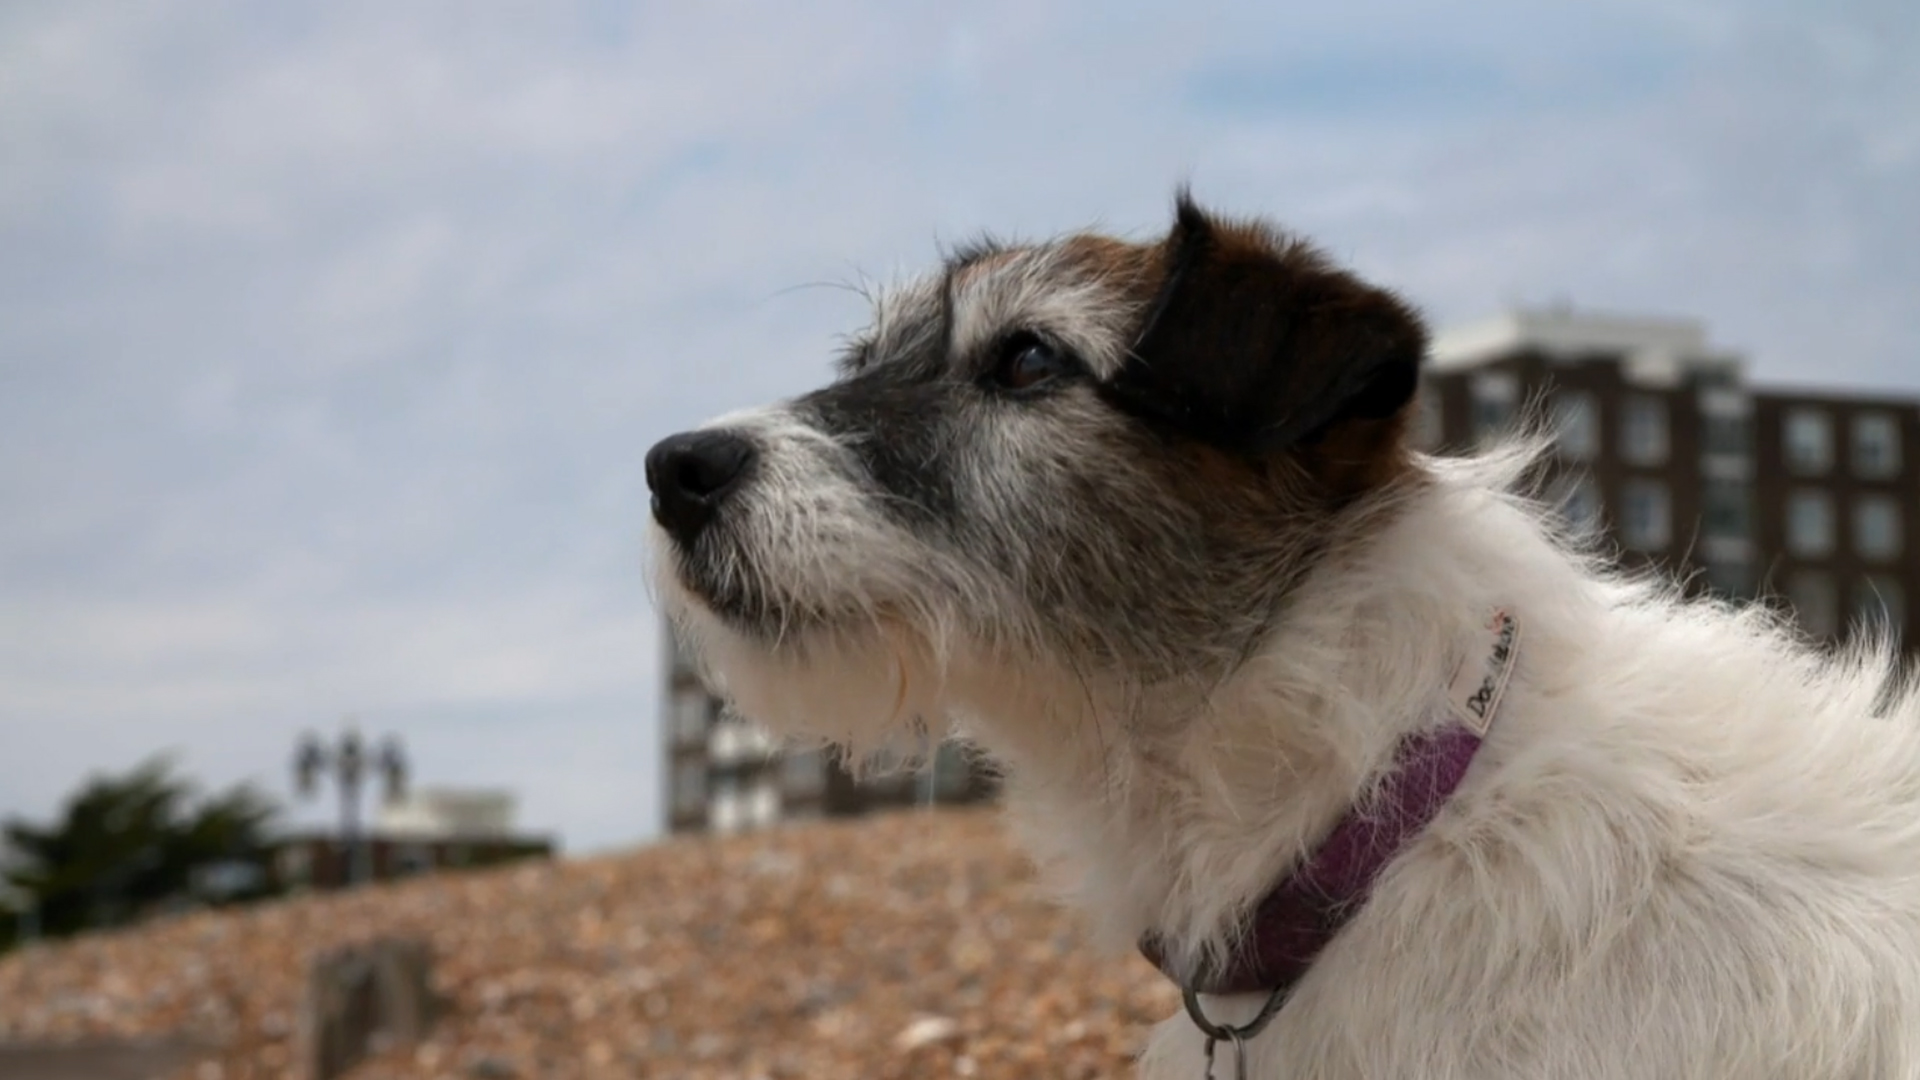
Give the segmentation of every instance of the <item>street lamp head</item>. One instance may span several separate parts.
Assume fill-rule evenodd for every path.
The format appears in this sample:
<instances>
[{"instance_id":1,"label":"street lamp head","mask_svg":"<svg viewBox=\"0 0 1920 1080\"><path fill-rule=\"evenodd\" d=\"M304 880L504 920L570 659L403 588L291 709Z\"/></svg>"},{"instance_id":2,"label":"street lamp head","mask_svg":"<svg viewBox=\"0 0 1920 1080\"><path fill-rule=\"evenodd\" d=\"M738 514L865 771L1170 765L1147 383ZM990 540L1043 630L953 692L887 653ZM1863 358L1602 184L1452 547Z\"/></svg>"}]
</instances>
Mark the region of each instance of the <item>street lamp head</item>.
<instances>
[{"instance_id":1,"label":"street lamp head","mask_svg":"<svg viewBox=\"0 0 1920 1080\"><path fill-rule=\"evenodd\" d=\"M344 783L357 783L362 775L367 763L363 741L357 729L350 726L342 735L335 757L335 766Z\"/></svg>"},{"instance_id":2,"label":"street lamp head","mask_svg":"<svg viewBox=\"0 0 1920 1080\"><path fill-rule=\"evenodd\" d=\"M308 732L302 736L296 751L294 766L297 792L303 798L310 797L315 793L320 773L328 764L328 756L325 749L316 736Z\"/></svg>"},{"instance_id":3,"label":"street lamp head","mask_svg":"<svg viewBox=\"0 0 1920 1080\"><path fill-rule=\"evenodd\" d=\"M390 804L405 798L408 780L408 764L398 737L388 736L381 749L378 761L384 775L384 788L385 800Z\"/></svg>"}]
</instances>

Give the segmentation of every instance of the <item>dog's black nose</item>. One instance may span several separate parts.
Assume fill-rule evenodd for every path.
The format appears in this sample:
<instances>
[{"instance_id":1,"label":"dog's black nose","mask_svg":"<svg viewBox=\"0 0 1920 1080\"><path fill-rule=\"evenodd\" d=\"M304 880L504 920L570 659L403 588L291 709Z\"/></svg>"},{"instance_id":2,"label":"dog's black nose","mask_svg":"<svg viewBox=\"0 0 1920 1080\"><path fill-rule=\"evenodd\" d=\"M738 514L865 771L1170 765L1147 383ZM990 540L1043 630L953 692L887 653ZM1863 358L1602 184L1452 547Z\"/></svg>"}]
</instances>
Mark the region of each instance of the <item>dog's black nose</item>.
<instances>
[{"instance_id":1,"label":"dog's black nose","mask_svg":"<svg viewBox=\"0 0 1920 1080\"><path fill-rule=\"evenodd\" d=\"M673 435L657 443L646 455L646 478L653 494L652 509L656 520L682 544L691 544L729 495L739 487L755 457L755 447L747 438L725 431L695 431Z\"/></svg>"}]
</instances>

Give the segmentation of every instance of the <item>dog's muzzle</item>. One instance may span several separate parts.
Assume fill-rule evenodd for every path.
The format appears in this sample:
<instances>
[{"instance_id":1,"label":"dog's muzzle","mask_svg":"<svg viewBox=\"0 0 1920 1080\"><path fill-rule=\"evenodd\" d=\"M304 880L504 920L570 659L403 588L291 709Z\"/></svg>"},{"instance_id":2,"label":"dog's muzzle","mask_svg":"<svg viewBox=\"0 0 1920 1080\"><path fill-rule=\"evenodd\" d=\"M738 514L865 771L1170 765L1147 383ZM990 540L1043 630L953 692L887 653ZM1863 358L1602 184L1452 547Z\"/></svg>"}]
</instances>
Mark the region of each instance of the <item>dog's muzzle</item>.
<instances>
[{"instance_id":1,"label":"dog's muzzle","mask_svg":"<svg viewBox=\"0 0 1920 1080\"><path fill-rule=\"evenodd\" d=\"M751 472L757 456L755 445L742 435L726 431L694 431L672 435L656 444L645 457L646 478L652 493L652 513L658 522L682 548L690 547L716 515L724 502L741 488Z\"/></svg>"}]
</instances>

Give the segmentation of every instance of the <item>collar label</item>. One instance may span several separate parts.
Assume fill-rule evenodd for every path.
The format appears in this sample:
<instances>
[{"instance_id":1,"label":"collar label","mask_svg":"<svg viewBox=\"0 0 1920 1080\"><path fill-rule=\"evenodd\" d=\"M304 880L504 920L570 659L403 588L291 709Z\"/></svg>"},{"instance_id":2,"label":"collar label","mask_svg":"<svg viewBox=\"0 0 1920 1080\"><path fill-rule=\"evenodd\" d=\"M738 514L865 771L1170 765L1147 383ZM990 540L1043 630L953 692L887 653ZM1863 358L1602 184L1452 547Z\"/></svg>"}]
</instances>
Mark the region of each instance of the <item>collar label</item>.
<instances>
[{"instance_id":1,"label":"collar label","mask_svg":"<svg viewBox=\"0 0 1920 1080\"><path fill-rule=\"evenodd\" d=\"M1448 702L1450 710L1457 719L1477 735L1484 737L1491 725L1511 678L1517 657L1519 624L1510 612L1503 608L1494 610L1485 625L1484 652L1462 662L1449 687Z\"/></svg>"}]
</instances>

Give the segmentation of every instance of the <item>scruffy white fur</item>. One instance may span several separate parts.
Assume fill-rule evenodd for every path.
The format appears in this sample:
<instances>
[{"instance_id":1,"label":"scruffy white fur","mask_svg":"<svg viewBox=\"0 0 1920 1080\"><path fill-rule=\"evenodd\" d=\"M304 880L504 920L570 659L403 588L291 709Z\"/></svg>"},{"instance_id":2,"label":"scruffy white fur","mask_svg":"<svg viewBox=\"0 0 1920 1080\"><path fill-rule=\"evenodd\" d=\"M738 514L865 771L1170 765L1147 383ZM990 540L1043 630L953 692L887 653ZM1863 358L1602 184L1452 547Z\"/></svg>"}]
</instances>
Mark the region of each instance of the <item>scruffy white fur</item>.
<instances>
[{"instance_id":1,"label":"scruffy white fur","mask_svg":"<svg viewBox=\"0 0 1920 1080\"><path fill-rule=\"evenodd\" d=\"M1223 689L1177 755L1182 782L1131 786L1123 809L1089 795L1105 786L1068 757L1015 761L1015 815L1039 849L1085 866L1079 900L1117 943L1147 926L1212 927L1223 909L1260 894L1350 802L1408 725L1433 714L1453 666L1478 646L1477 614L1508 605L1523 623L1517 673L1485 746L1446 810L1390 868L1360 915L1335 939L1270 1028L1249 1047L1250 1076L1282 1078L1887 1078L1920 1076L1920 714L1909 695L1875 715L1888 670L1882 649L1831 662L1802 646L1764 612L1677 601L1668 587L1611 578L1564 548L1534 508L1501 494L1511 458L1425 464L1438 481L1413 496L1365 554L1310 577L1295 615L1264 653ZM1203 1039L1183 1015L1158 1027L1141 1068L1147 1078L1198 1076ZM1260 1000L1208 1001L1221 1019L1246 1019Z\"/></svg>"}]
</instances>

